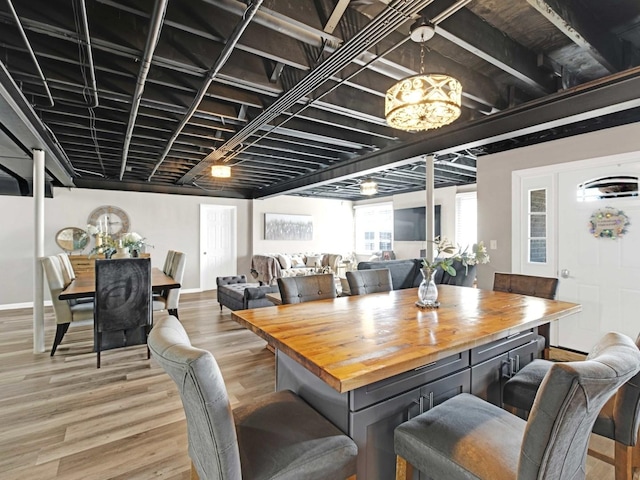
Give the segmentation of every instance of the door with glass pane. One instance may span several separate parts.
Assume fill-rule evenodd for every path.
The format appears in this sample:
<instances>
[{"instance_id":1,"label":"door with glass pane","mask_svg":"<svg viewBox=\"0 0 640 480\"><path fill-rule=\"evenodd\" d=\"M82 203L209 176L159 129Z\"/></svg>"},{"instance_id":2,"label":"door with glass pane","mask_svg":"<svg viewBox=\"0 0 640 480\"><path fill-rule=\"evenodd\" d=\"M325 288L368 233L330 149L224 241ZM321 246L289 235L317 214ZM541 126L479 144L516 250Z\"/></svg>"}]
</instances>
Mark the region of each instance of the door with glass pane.
<instances>
[{"instance_id":1,"label":"door with glass pane","mask_svg":"<svg viewBox=\"0 0 640 480\"><path fill-rule=\"evenodd\" d=\"M558 298L582 304L581 313L558 322L558 345L587 353L597 340L606 332L614 330L635 338L640 332L640 203L637 178L640 174L640 162L623 164L615 164L559 173L558 180L559 259L558 264L560 277ZM626 226L625 218L631 222Z\"/></svg>"}]
</instances>

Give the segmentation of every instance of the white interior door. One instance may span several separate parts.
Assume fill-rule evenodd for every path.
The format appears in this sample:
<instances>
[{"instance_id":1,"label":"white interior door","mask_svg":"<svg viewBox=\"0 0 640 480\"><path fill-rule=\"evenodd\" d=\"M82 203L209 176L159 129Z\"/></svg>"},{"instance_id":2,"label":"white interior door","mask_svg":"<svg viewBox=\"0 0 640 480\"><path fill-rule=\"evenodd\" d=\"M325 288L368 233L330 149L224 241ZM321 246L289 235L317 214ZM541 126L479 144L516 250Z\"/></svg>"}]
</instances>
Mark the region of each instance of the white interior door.
<instances>
[{"instance_id":1,"label":"white interior door","mask_svg":"<svg viewBox=\"0 0 640 480\"><path fill-rule=\"evenodd\" d=\"M200 236L201 256L200 260L201 270L200 284L203 290L211 290L216 288L215 277L237 275L237 224L236 207L230 206L207 205L203 204L200 211Z\"/></svg>"},{"instance_id":2,"label":"white interior door","mask_svg":"<svg viewBox=\"0 0 640 480\"><path fill-rule=\"evenodd\" d=\"M640 331L640 232L640 197L596 199L591 201L579 200L577 185L598 178L629 174L637 176L640 172L640 162L584 168L579 170L560 172L558 178L559 259L558 264L560 276L558 299L580 303L583 309L581 313L558 322L558 345L587 353L594 344L604 333L613 330L626 334L635 339ZM625 214L632 221L626 234L618 239L595 237L590 231L590 220L593 214L606 207L610 207Z\"/></svg>"}]
</instances>

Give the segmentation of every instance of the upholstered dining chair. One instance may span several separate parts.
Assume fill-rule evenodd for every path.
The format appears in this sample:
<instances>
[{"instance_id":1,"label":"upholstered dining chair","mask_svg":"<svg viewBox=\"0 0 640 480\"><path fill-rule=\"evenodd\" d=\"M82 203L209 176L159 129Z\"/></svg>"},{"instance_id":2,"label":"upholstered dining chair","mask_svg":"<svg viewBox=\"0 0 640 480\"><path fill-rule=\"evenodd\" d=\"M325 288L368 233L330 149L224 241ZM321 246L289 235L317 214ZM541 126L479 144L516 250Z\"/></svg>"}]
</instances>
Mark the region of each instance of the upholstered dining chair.
<instances>
[{"instance_id":1,"label":"upholstered dining chair","mask_svg":"<svg viewBox=\"0 0 640 480\"><path fill-rule=\"evenodd\" d=\"M149 336L149 346L153 357L177 385L186 415L189 453L192 461L192 479L212 480L291 479L319 480L355 477L357 447L354 442L300 398L290 391L273 392L262 398L232 410L222 375L214 356L208 351L193 347L185 330L177 318L171 316L158 320Z\"/></svg>"},{"instance_id":2,"label":"upholstered dining chair","mask_svg":"<svg viewBox=\"0 0 640 480\"><path fill-rule=\"evenodd\" d=\"M129 258L110 260L96 260L95 266L96 286L95 292L94 313L95 344L97 355L97 368L101 367L101 352L105 350L135 345L146 344L148 333L152 325L151 272L150 258ZM147 348L147 358L150 355Z\"/></svg>"},{"instance_id":3,"label":"upholstered dining chair","mask_svg":"<svg viewBox=\"0 0 640 480\"><path fill-rule=\"evenodd\" d=\"M527 480L540 479L553 480L585 478L585 468L589 434L599 411L619 387L640 371L640 352L631 339L622 334L611 332L601 338L587 361L554 363L545 376L527 421L477 397L463 393L402 424L395 429L394 446L397 457L397 479L411 478L413 466L435 479L510 479Z\"/></svg>"},{"instance_id":4,"label":"upholstered dining chair","mask_svg":"<svg viewBox=\"0 0 640 480\"><path fill-rule=\"evenodd\" d=\"M168 289L158 294L153 294L153 310L158 311L167 310L169 314L178 317L178 308L181 288ZM186 253L170 250L167 256L167 260L163 269L164 273L172 278L181 284L183 280L186 263Z\"/></svg>"},{"instance_id":5,"label":"upholstered dining chair","mask_svg":"<svg viewBox=\"0 0 640 480\"><path fill-rule=\"evenodd\" d=\"M59 295L68 285L72 279L68 271L65 271L63 260L59 255L55 255L42 258L41 260L49 288L56 321L56 331L50 355L53 356L69 328L72 323L76 325L80 324L89 325L93 323L94 306L93 302L77 303L59 299Z\"/></svg>"},{"instance_id":6,"label":"upholstered dining chair","mask_svg":"<svg viewBox=\"0 0 640 480\"><path fill-rule=\"evenodd\" d=\"M493 290L496 291L526 295L549 299L555 299L558 283L558 279L553 277L543 277L509 273L505 273L495 272L494 277ZM538 333L541 335L540 342L541 353L544 358L548 358L550 345L548 343L550 328L549 324L545 324L538 327ZM542 345L542 339L544 339L544 345Z\"/></svg>"},{"instance_id":7,"label":"upholstered dining chair","mask_svg":"<svg viewBox=\"0 0 640 480\"><path fill-rule=\"evenodd\" d=\"M549 299L555 299L559 279L551 277L543 277L527 275L507 273L503 273L495 272L494 277L493 290L497 291L520 294Z\"/></svg>"},{"instance_id":8,"label":"upholstered dining chair","mask_svg":"<svg viewBox=\"0 0 640 480\"><path fill-rule=\"evenodd\" d=\"M372 269L368 270L359 270L346 272L346 277L349 287L350 295L357 295L381 292L388 292L393 290L391 274L389 269Z\"/></svg>"},{"instance_id":9,"label":"upholstered dining chair","mask_svg":"<svg viewBox=\"0 0 640 480\"><path fill-rule=\"evenodd\" d=\"M278 278L277 281L282 301L282 304L292 304L337 297L334 276L330 274L325 274Z\"/></svg>"},{"instance_id":10,"label":"upholstered dining chair","mask_svg":"<svg viewBox=\"0 0 640 480\"><path fill-rule=\"evenodd\" d=\"M615 466L615 480L631 480L635 469L640 469L640 445L638 441L638 430L640 426L640 374L637 374L619 388L617 392L604 406L598 414L591 432L615 441L614 458L589 450L590 455ZM505 405L516 409L522 414L526 415L532 408L536 394L545 376L555 362L540 359L532 361L505 383L503 390L503 401ZM636 345L640 349L640 334L636 340Z\"/></svg>"}]
</instances>

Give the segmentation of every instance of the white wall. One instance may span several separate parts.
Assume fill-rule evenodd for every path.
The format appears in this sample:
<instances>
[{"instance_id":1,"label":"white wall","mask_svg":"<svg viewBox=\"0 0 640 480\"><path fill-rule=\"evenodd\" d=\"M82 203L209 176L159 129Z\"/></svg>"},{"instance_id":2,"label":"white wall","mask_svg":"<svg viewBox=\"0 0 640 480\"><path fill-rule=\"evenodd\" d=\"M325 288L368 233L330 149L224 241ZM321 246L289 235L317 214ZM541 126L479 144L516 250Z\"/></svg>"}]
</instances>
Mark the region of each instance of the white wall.
<instances>
[{"instance_id":1,"label":"white wall","mask_svg":"<svg viewBox=\"0 0 640 480\"><path fill-rule=\"evenodd\" d=\"M610 155L633 152L640 152L640 124L636 123L585 134L486 156L479 157L477 162L478 224L478 238L484 240L487 246L490 240L497 240L497 249L488 251L491 258L490 264L478 266L478 287L483 288L492 288L494 272L511 272L511 213L512 200L511 195L512 171L601 157Z\"/></svg>"},{"instance_id":2,"label":"white wall","mask_svg":"<svg viewBox=\"0 0 640 480\"><path fill-rule=\"evenodd\" d=\"M291 196L280 196L272 198L253 201L253 236L252 240L254 253L304 253L308 252L325 253L335 253L345 255L353 251L354 247L354 228L353 203L349 201L319 199ZM312 215L313 224L313 239L309 241L292 241L264 240L264 213Z\"/></svg>"},{"instance_id":3,"label":"white wall","mask_svg":"<svg viewBox=\"0 0 640 480\"><path fill-rule=\"evenodd\" d=\"M464 192L475 191L477 185L466 185L458 187L454 186L434 189L434 199L436 205L441 205L441 236L455 242L455 210L456 206L455 199L457 193ZM426 205L426 193L422 191L408 193L355 202L359 205L392 202L394 210L405 208L417 207ZM397 259L418 258L421 250L427 248L428 242L424 241L394 241L394 252ZM367 258L361 257L363 260L368 259L368 255Z\"/></svg>"},{"instance_id":4,"label":"white wall","mask_svg":"<svg viewBox=\"0 0 640 480\"><path fill-rule=\"evenodd\" d=\"M45 200L45 255L60 253L61 249L55 243L55 235L61 228L73 226L85 229L89 215L96 208L102 205L114 205L124 210L130 218L132 230L145 237L155 247L147 250L151 255L153 267L162 267L167 250L172 249L183 251L188 255L183 285L186 290L200 288L199 255L199 204L236 205L238 214L238 272L248 273L251 254L251 201L207 197L80 189L54 188L54 198ZM33 299L33 275L32 270L34 226L33 199L29 197L0 196L0 208L5 214L5 222L0 234L0 269L6 279L0 289L0 305L29 305ZM45 280L46 299L50 298ZM83 253L89 253L89 247Z\"/></svg>"}]
</instances>

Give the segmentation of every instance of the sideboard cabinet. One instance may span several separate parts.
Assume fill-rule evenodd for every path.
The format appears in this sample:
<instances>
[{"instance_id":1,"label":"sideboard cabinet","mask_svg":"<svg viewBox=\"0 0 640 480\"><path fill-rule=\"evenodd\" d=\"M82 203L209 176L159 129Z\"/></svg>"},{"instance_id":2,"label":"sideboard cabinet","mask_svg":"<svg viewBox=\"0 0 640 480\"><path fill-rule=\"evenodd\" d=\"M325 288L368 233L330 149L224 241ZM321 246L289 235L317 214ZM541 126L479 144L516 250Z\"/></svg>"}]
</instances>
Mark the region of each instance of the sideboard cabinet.
<instances>
[{"instance_id":1,"label":"sideboard cabinet","mask_svg":"<svg viewBox=\"0 0 640 480\"><path fill-rule=\"evenodd\" d=\"M95 259L103 259L105 258L103 254L99 254L97 255L69 255L69 258L76 274L89 273L95 273ZM150 253L141 253L139 257L147 258L145 257L150 257Z\"/></svg>"}]
</instances>

